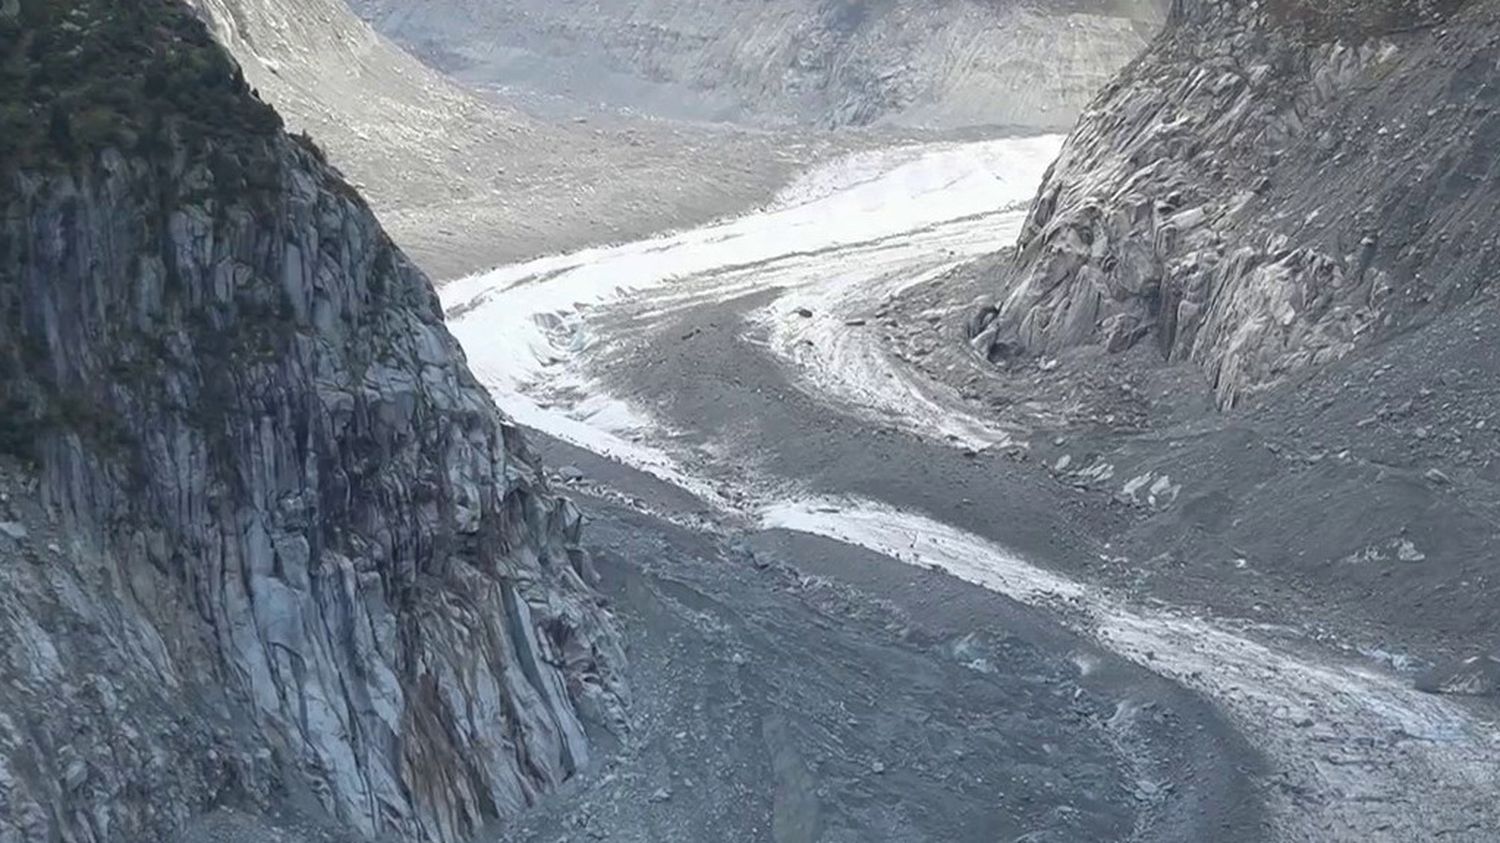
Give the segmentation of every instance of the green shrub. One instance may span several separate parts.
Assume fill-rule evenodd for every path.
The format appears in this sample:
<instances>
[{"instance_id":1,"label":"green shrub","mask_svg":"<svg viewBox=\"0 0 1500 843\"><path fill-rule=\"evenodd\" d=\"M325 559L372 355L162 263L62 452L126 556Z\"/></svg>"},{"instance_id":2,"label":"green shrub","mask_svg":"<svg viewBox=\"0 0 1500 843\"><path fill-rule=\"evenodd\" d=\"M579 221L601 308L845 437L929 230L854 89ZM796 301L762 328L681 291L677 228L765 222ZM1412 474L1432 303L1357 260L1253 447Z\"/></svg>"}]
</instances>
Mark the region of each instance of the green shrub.
<instances>
[{"instance_id":1,"label":"green shrub","mask_svg":"<svg viewBox=\"0 0 1500 843\"><path fill-rule=\"evenodd\" d=\"M127 139L127 129L117 112L104 107L92 107L72 117L72 133L77 145L86 149L94 149L109 146L124 146Z\"/></svg>"},{"instance_id":2,"label":"green shrub","mask_svg":"<svg viewBox=\"0 0 1500 843\"><path fill-rule=\"evenodd\" d=\"M328 160L325 152L312 136L304 130L291 135L292 140L302 147L314 156L320 163L327 164Z\"/></svg>"},{"instance_id":3,"label":"green shrub","mask_svg":"<svg viewBox=\"0 0 1500 843\"><path fill-rule=\"evenodd\" d=\"M48 163L69 164L90 160L102 148L113 146L145 152L165 152L167 138L178 137L200 147L206 144L241 147L262 142L283 128L275 111L252 95L242 71L213 40L201 21L178 0L24 0L20 16L0 23L0 150L9 153L0 159L0 170Z\"/></svg>"},{"instance_id":4,"label":"green shrub","mask_svg":"<svg viewBox=\"0 0 1500 843\"><path fill-rule=\"evenodd\" d=\"M50 108L49 115L48 142L65 157L71 156L74 148L74 139L71 126L71 119L64 105L60 102L54 102Z\"/></svg>"}]
</instances>

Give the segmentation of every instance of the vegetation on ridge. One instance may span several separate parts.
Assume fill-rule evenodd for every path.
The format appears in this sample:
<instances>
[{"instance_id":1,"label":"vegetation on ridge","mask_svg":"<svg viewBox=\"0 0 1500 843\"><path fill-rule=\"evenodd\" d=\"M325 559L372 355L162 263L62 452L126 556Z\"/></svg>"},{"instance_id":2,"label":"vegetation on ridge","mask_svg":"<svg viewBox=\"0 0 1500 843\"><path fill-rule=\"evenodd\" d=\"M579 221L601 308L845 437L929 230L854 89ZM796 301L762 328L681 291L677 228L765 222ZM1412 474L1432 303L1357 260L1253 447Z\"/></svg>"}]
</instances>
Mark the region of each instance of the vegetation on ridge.
<instances>
[{"instance_id":1,"label":"vegetation on ridge","mask_svg":"<svg viewBox=\"0 0 1500 843\"><path fill-rule=\"evenodd\" d=\"M169 217L185 204L205 207L222 223L230 207L270 214L282 185L285 162L276 150L283 124L279 115L250 89L236 64L212 37L206 25L180 0L20 0L19 5L0 0L0 213L25 215L32 199L24 177L72 174L87 180L102 151L113 148L130 160L131 182L145 199L146 238L166 242ZM124 439L100 401L51 367L40 321L26 319L21 273L32 247L14 231L0 230L0 338L14 337L15 343L0 342L0 452L31 459L39 435L69 429L105 447ZM246 317L236 322L232 338L258 350L286 332L282 290L258 279L241 291ZM115 377L153 376L162 359L145 335L140 346L125 344L113 367ZM169 259L162 262L167 290L175 295L181 284L176 263ZM211 178L206 182L184 175L206 169ZM128 273L140 272L138 259Z\"/></svg>"},{"instance_id":2,"label":"vegetation on ridge","mask_svg":"<svg viewBox=\"0 0 1500 843\"><path fill-rule=\"evenodd\" d=\"M173 131L191 147L208 138L234 139L273 134L283 127L279 115L250 91L240 70L214 41L203 23L178 0L20 0L18 13L0 16L0 167L6 172L69 163L84 159L108 146L148 154L165 146L166 132Z\"/></svg>"}]
</instances>

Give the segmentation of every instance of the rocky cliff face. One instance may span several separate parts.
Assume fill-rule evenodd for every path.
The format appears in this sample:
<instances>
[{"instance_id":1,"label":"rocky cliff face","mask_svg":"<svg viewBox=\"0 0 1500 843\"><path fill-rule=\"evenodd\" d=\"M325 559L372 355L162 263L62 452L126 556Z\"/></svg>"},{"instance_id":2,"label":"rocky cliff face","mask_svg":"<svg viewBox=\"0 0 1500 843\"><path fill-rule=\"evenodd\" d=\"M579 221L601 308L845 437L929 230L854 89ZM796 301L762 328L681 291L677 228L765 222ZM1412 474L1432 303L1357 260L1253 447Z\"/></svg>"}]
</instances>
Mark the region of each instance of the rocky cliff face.
<instances>
[{"instance_id":1,"label":"rocky cliff face","mask_svg":"<svg viewBox=\"0 0 1500 843\"><path fill-rule=\"evenodd\" d=\"M1053 355L1084 346L1119 351L1149 342L1168 360L1193 362L1205 371L1222 405L1234 404L1295 372L1437 318L1485 290L1500 263L1500 242L1490 222L1500 208L1496 177L1500 162L1500 5L1492 0L1386 0L1374 3L1296 0L1251 4L1213 0L1176 0L1165 33L1141 59L1129 67L1090 105L1040 192L1020 241L1018 261L999 278L1000 295L971 324L978 348L996 360L1019 355Z\"/></svg>"},{"instance_id":2,"label":"rocky cliff face","mask_svg":"<svg viewBox=\"0 0 1500 843\"><path fill-rule=\"evenodd\" d=\"M583 0L422 0L356 0L351 4L382 31L444 69L474 83L534 90L587 103L599 102L669 116L775 124L860 125L883 122L928 127L991 125L1065 129L1103 81L1138 52L1163 19L1165 0L944 0L919 4L877 0L782 0L729 4L707 0L633 0L602 3Z\"/></svg>"},{"instance_id":3,"label":"rocky cliff face","mask_svg":"<svg viewBox=\"0 0 1500 843\"><path fill-rule=\"evenodd\" d=\"M171 0L144 0L127 13L106 0L23 3L0 18L0 115L6 122L0 179L0 633L0 841L164 840L196 813L221 805L320 812L360 835L449 842L521 809L588 761L584 722L618 726L621 658L614 629L584 579L577 510L549 495L531 453L471 376L428 284L382 232L368 208L309 143L288 138L195 19Z\"/></svg>"}]
</instances>

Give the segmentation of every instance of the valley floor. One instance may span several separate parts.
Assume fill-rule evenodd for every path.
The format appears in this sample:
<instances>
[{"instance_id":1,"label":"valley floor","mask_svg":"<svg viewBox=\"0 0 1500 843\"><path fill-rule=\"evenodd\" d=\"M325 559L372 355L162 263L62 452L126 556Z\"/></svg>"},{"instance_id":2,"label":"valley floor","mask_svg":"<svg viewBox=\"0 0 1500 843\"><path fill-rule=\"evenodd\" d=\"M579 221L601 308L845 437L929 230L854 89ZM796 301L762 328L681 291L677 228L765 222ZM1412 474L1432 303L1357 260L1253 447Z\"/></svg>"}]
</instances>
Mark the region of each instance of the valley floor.
<instances>
[{"instance_id":1,"label":"valley floor","mask_svg":"<svg viewBox=\"0 0 1500 843\"><path fill-rule=\"evenodd\" d=\"M631 631L637 722L606 763L510 830L506 839L719 840L1494 840L1499 833L1500 739L1493 707L1412 690L1414 666L1455 654L1492 620L1487 582L1445 565L1456 550L1426 525L1366 524L1372 556L1350 564L1318 555L1352 541L1361 506L1428 513L1458 537L1494 491L1488 475L1452 468L1450 454L1394 469L1363 445L1336 447L1342 426L1329 422L1319 443L1296 439L1328 384L1311 383L1235 417L1212 414L1195 373L1134 360L1067 359L1002 373L968 353L958 329L991 254L1011 243L1057 137L907 146L858 154L811 172L762 213L653 240L553 257L450 283L440 293L475 373L544 445L548 464L586 505L603 587ZM1417 589L1473 592L1444 611L1398 605ZM1327 377L1343 385L1365 376L1355 363ZM1390 400L1389 391L1352 391L1344 402ZM1446 486L1422 479L1439 464ZM1467 406L1499 407L1487 392ZM1433 563L1401 567L1413 552Z\"/></svg>"}]
</instances>

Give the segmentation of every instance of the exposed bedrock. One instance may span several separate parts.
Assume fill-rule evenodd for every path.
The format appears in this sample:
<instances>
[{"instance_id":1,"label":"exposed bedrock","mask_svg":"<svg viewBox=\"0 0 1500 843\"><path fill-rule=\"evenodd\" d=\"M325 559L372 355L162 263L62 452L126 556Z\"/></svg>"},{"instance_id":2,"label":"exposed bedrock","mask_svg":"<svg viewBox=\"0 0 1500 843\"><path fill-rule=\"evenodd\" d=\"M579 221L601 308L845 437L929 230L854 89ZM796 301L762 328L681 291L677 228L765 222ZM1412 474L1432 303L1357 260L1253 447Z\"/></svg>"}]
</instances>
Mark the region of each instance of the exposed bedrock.
<instances>
[{"instance_id":1,"label":"exposed bedrock","mask_svg":"<svg viewBox=\"0 0 1500 843\"><path fill-rule=\"evenodd\" d=\"M23 80L17 89L74 104L48 127L16 124L0 187L0 400L5 420L0 474L0 828L3 842L165 840L195 814L222 805L305 808L363 835L450 842L522 809L589 761L585 723L623 729L618 634L587 581L577 509L551 495L518 432L473 379L426 280L389 241L364 203L310 144L286 136L197 22L172 1L153 0L125 15L103 0L79 0L67 15L4 36L76 47L79 60L67 82ZM154 37L156 52L122 48Z\"/></svg>"},{"instance_id":2,"label":"exposed bedrock","mask_svg":"<svg viewBox=\"0 0 1500 843\"><path fill-rule=\"evenodd\" d=\"M1085 113L1040 191L1018 244L1018 258L997 280L999 296L970 323L978 349L997 360L1019 355L1054 355L1076 347L1101 347L1112 352L1151 342L1166 360L1189 360L1203 368L1223 406L1232 405L1293 373L1433 319L1482 293L1500 262L1500 238L1490 223L1500 209L1500 83L1500 5L1493 1L1361 3L1284 0L1263 4L1177 0L1160 40L1105 89Z\"/></svg>"}]
</instances>

